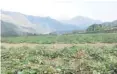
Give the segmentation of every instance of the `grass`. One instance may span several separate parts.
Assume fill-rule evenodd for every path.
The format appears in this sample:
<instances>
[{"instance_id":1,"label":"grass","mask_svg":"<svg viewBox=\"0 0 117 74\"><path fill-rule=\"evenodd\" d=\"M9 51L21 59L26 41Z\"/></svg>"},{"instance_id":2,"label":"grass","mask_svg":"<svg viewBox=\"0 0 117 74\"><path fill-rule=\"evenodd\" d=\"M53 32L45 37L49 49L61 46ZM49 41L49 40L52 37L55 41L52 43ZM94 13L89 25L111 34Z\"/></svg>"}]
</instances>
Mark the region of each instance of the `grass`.
<instances>
[{"instance_id":1,"label":"grass","mask_svg":"<svg viewBox=\"0 0 117 74\"><path fill-rule=\"evenodd\" d=\"M55 51L49 50L48 51L49 47L37 46L36 46L32 48L26 46L18 47L12 47L8 48L5 46L1 46L2 51L1 53L1 57L2 67L1 65L2 70L2 74L12 74L15 72L17 72L23 74L117 74L117 45L113 45L93 46L86 45L84 46L75 46L67 47L60 49L52 49Z\"/></svg>"},{"instance_id":2,"label":"grass","mask_svg":"<svg viewBox=\"0 0 117 74\"><path fill-rule=\"evenodd\" d=\"M100 33L98 34L79 34L59 35L48 35L32 36L12 37L2 37L1 41L3 44L1 47L1 69L2 73L1 74L43 74L117 74L117 44L116 46L117 40L117 33ZM18 44L13 44L13 43L17 43ZM83 43L87 43L88 44L83 44ZM113 44L108 44L108 43L112 43ZM94 45L92 44L97 43ZM98 44L103 44L101 45ZM53 45L51 46L48 45Z\"/></svg>"},{"instance_id":3,"label":"grass","mask_svg":"<svg viewBox=\"0 0 117 74\"><path fill-rule=\"evenodd\" d=\"M100 33L98 34L76 34L62 35L56 35L58 36L54 35L46 35L34 36L30 36L16 37L2 37L1 42L4 43L32 43L47 44L52 44L57 43L61 44L62 43L67 44L82 43L117 43L117 33Z\"/></svg>"}]
</instances>

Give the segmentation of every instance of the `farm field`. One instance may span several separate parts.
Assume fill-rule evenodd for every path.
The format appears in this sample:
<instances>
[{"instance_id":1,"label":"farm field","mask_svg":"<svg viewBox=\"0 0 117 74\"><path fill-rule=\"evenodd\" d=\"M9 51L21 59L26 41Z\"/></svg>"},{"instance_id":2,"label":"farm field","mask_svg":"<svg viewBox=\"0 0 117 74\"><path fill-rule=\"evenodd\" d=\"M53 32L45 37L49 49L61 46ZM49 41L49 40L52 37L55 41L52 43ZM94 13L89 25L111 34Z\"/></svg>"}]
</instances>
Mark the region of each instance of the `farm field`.
<instances>
[{"instance_id":1,"label":"farm field","mask_svg":"<svg viewBox=\"0 0 117 74\"><path fill-rule=\"evenodd\" d=\"M56 35L38 36L18 37L3 37L1 41L2 41L1 46L1 68L2 74L46 74L117 74L117 34L115 33L108 33L102 34L104 33L100 34L78 34L64 35L54 36Z\"/></svg>"},{"instance_id":2,"label":"farm field","mask_svg":"<svg viewBox=\"0 0 117 74\"><path fill-rule=\"evenodd\" d=\"M114 2L110 1L99 1L82 0L84 1L76 0L3 0L1 5L2 7L0 10L1 17L0 20L0 28L1 26L0 35L0 48L1 46L0 55L0 66L1 72L0 74L117 74L117 3L115 0Z\"/></svg>"},{"instance_id":3,"label":"farm field","mask_svg":"<svg viewBox=\"0 0 117 74\"><path fill-rule=\"evenodd\" d=\"M1 40L2 43L31 43L46 44L53 44L57 43L60 44L70 44L85 43L117 43L117 33L97 33L95 34L75 34L61 35L47 35L33 36L27 36L13 37L3 37Z\"/></svg>"}]
</instances>

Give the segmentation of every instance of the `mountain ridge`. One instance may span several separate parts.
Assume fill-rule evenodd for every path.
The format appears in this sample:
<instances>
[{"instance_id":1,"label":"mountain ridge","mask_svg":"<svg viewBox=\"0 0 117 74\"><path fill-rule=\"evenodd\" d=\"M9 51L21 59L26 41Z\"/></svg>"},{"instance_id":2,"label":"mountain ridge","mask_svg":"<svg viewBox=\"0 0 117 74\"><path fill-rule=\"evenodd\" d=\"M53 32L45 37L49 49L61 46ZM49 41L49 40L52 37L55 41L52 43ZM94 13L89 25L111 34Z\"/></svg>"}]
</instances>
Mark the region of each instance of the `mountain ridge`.
<instances>
[{"instance_id":1,"label":"mountain ridge","mask_svg":"<svg viewBox=\"0 0 117 74\"><path fill-rule=\"evenodd\" d=\"M89 26L93 24L99 24L103 22L99 20L93 20L94 19L88 18L88 17L84 17L84 16L77 16L68 20L64 20L64 21L62 21L63 23L67 23L67 24L73 24L73 25L79 26L80 28L85 29ZM80 27L81 26L81 27Z\"/></svg>"},{"instance_id":2,"label":"mountain ridge","mask_svg":"<svg viewBox=\"0 0 117 74\"><path fill-rule=\"evenodd\" d=\"M64 23L50 17L42 17L38 16L28 15L18 12L2 11L1 12L1 18L2 16L1 20L6 23L7 21L7 25L9 23L13 24L18 27L18 29L22 32L36 34L47 34L55 32L63 32L63 34L65 30L65 32L69 31L68 32L76 30L84 30L90 25L88 24L87 26L87 23L83 24L74 25L73 23L69 23L68 21L68 23ZM84 21L80 21L78 22L82 22ZM96 23L95 20L94 23Z\"/></svg>"},{"instance_id":3,"label":"mountain ridge","mask_svg":"<svg viewBox=\"0 0 117 74\"><path fill-rule=\"evenodd\" d=\"M101 24L93 24L87 28L87 32L111 32L109 33L113 32L117 32L117 20L115 20L111 22L105 22Z\"/></svg>"}]
</instances>

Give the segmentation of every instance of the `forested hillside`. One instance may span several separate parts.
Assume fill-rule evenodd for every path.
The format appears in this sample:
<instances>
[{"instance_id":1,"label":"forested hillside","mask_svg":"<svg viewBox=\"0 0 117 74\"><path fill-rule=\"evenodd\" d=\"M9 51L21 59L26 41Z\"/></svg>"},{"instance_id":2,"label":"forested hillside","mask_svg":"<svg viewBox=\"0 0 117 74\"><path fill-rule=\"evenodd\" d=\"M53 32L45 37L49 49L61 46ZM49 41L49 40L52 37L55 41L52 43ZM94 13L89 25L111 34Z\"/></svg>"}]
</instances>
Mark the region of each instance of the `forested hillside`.
<instances>
[{"instance_id":1,"label":"forested hillside","mask_svg":"<svg viewBox=\"0 0 117 74\"><path fill-rule=\"evenodd\" d=\"M4 36L10 36L10 35L14 36L18 35L18 31L15 31L18 29L16 25L9 23L1 21L1 25L0 23L1 27L1 35Z\"/></svg>"},{"instance_id":2,"label":"forested hillside","mask_svg":"<svg viewBox=\"0 0 117 74\"><path fill-rule=\"evenodd\" d=\"M108 22L100 24L94 24L90 26L87 28L87 32L95 32L93 33L98 32L109 32L107 33L112 32L117 32L117 20L116 20L112 22Z\"/></svg>"}]
</instances>

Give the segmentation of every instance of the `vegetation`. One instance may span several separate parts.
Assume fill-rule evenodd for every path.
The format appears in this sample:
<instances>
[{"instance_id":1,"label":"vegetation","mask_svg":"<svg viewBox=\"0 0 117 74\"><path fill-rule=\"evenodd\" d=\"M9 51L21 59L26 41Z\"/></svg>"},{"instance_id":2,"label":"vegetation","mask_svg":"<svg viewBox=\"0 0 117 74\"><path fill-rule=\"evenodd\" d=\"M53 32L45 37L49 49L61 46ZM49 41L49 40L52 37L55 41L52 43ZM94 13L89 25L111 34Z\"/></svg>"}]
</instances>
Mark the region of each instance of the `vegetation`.
<instances>
[{"instance_id":1,"label":"vegetation","mask_svg":"<svg viewBox=\"0 0 117 74\"><path fill-rule=\"evenodd\" d=\"M107 45L99 46L91 46L87 45L83 46L76 46L66 47L62 49L57 49L49 50L48 51L49 47L39 46L35 46L37 47L31 48L26 46L20 47L9 47L9 48L2 45L1 50L2 48L1 56L1 60L2 64L1 69L2 67L2 74L14 74L15 72L18 74L117 74L117 45L111 45L105 46Z\"/></svg>"},{"instance_id":2,"label":"vegetation","mask_svg":"<svg viewBox=\"0 0 117 74\"><path fill-rule=\"evenodd\" d=\"M100 33L98 34L76 34L62 35L47 35L33 36L29 36L15 37L2 37L1 42L12 43L35 43L46 44L61 43L66 43L64 44L68 43L66 44L74 43L72 44L77 43L116 43L117 41L117 33Z\"/></svg>"},{"instance_id":3,"label":"vegetation","mask_svg":"<svg viewBox=\"0 0 117 74\"><path fill-rule=\"evenodd\" d=\"M95 34L91 33L92 34L79 34L53 35L49 35L31 36L11 37L2 37L1 41L3 45L1 47L1 68L2 74L117 74L117 44L116 46L117 40L117 33L99 33ZM15 47L15 45L13 44L13 46L9 46L6 44L3 43L8 43L8 44L16 43L20 45L19 43L26 43L31 45L19 46ZM68 44L68 46L63 48L57 48L62 46L54 46L54 43L55 44L60 44L64 46L64 44ZM101 45L95 44L95 46L91 45L87 45L89 43L91 44L97 43L101 43L105 45ZM78 45L77 47L77 43L87 43L87 44ZM109 44L107 45L103 43L105 43L112 43L114 44ZM52 47L46 45L46 44L51 45L53 45ZM33 44L33 43L37 46L30 46ZM40 43L39 44L35 44L36 43ZM38 45L41 44L41 46Z\"/></svg>"},{"instance_id":4,"label":"vegetation","mask_svg":"<svg viewBox=\"0 0 117 74\"><path fill-rule=\"evenodd\" d=\"M16 18L11 16L11 15L6 14L2 12L3 16L8 16L9 17L13 19L10 19L6 17L5 18L5 20L10 20L7 22L3 21L4 19L0 21L1 23L1 37L2 35L1 42L2 42L1 49L1 74L117 74L117 20L116 20L112 22L108 22L100 24L94 24L88 27L88 25L84 24L87 23L91 22L91 19L85 19L89 21L86 21L82 22L82 18L78 23L76 20L76 25L81 21L80 25L81 24L85 25L83 26L76 26L68 24L64 24L56 20L46 17L48 18L28 16L25 17L24 15L19 18L21 19L16 19ZM17 13L15 16L23 15ZM51 33L47 35L43 34L46 33ZM23 22L26 26L22 26ZM11 11L10 14L14 15ZM85 30L84 28L89 27ZM79 28L83 28L79 30L78 31ZM92 22L93 24L93 19Z\"/></svg>"},{"instance_id":5,"label":"vegetation","mask_svg":"<svg viewBox=\"0 0 117 74\"><path fill-rule=\"evenodd\" d=\"M94 24L90 26L87 28L87 32L94 33L102 32L100 33L105 32L110 33L108 32L112 33L116 32L117 34L117 20L115 21L106 23L98 24Z\"/></svg>"},{"instance_id":6,"label":"vegetation","mask_svg":"<svg viewBox=\"0 0 117 74\"><path fill-rule=\"evenodd\" d=\"M18 28L16 26L16 25L9 23L1 21L0 20L1 24L0 23L1 27L1 36L17 36L16 28L17 30Z\"/></svg>"}]
</instances>

